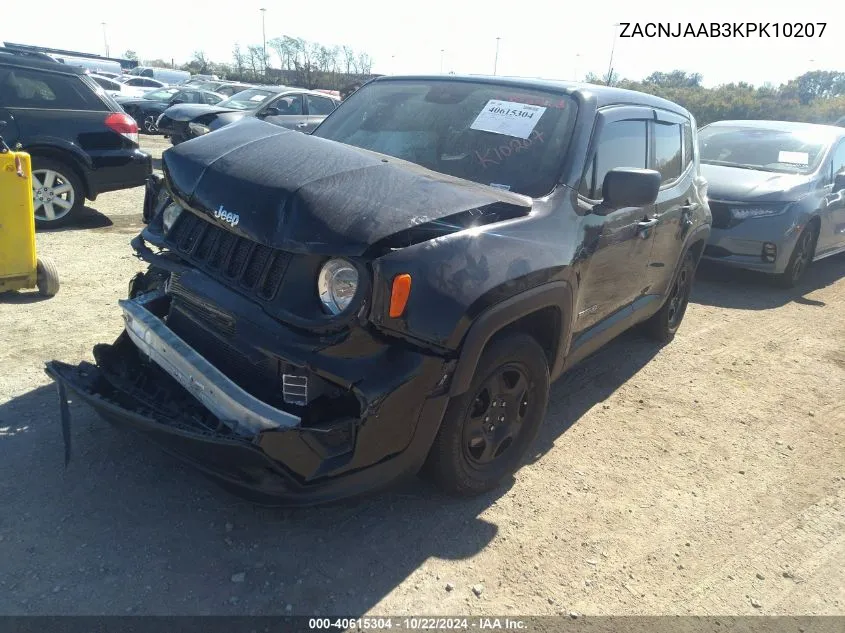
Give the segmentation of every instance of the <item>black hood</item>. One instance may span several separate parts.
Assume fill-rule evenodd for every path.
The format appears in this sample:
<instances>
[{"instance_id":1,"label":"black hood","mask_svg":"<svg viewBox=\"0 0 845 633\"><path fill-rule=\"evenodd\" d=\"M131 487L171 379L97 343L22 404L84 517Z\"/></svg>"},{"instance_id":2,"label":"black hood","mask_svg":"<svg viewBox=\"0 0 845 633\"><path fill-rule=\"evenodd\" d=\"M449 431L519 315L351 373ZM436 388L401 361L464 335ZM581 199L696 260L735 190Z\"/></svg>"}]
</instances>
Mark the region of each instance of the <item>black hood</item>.
<instances>
[{"instance_id":1,"label":"black hood","mask_svg":"<svg viewBox=\"0 0 845 633\"><path fill-rule=\"evenodd\" d=\"M169 107L166 111L167 116L174 121L190 121L200 116L210 114L218 114L226 112L237 112L238 110L203 104L179 104Z\"/></svg>"},{"instance_id":2,"label":"black hood","mask_svg":"<svg viewBox=\"0 0 845 633\"><path fill-rule=\"evenodd\" d=\"M753 202L784 202L793 201L801 197L812 189L812 183L815 179L814 175L777 173L701 163L701 174L708 182L708 197L714 200Z\"/></svg>"},{"instance_id":3,"label":"black hood","mask_svg":"<svg viewBox=\"0 0 845 633\"><path fill-rule=\"evenodd\" d=\"M234 227L221 220L213 220L248 238L271 247L289 251L341 255L360 255L375 243L408 228L491 205L503 205L520 214L528 214L532 204L531 198L438 173L408 162L269 124L248 116L241 121L163 152L163 168L170 190L188 206L212 217L215 212L232 220L238 214Z\"/></svg>"}]
</instances>

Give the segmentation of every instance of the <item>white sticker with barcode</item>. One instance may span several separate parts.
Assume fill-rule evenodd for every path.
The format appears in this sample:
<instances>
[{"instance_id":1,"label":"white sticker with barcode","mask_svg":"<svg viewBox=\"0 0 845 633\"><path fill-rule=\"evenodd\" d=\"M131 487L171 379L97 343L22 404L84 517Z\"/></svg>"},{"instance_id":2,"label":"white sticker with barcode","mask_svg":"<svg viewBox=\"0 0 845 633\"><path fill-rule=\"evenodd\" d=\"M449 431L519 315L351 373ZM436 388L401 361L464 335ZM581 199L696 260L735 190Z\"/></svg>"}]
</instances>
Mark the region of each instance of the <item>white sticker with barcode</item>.
<instances>
[{"instance_id":1,"label":"white sticker with barcode","mask_svg":"<svg viewBox=\"0 0 845 633\"><path fill-rule=\"evenodd\" d=\"M546 109L545 107L513 102L490 99L471 125L470 129L490 132L523 139L527 139L535 128Z\"/></svg>"}]
</instances>

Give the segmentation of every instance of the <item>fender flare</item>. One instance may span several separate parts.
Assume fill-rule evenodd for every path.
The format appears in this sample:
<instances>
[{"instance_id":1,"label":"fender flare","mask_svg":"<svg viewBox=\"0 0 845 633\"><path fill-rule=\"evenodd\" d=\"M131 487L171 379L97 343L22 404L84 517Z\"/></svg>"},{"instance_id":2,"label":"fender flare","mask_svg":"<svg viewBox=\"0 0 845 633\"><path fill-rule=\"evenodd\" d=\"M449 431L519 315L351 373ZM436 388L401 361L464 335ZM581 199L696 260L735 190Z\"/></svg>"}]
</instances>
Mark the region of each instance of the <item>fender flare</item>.
<instances>
[{"instance_id":1,"label":"fender flare","mask_svg":"<svg viewBox=\"0 0 845 633\"><path fill-rule=\"evenodd\" d=\"M570 284L565 281L556 281L543 284L515 295L483 312L471 325L460 348L458 362L452 377L449 392L450 397L460 395L469 389L479 361L484 350L490 339L507 326L523 317L548 307L554 307L560 310L561 320L553 362L550 368L550 376L554 379L560 372L569 344L573 300Z\"/></svg>"}]
</instances>

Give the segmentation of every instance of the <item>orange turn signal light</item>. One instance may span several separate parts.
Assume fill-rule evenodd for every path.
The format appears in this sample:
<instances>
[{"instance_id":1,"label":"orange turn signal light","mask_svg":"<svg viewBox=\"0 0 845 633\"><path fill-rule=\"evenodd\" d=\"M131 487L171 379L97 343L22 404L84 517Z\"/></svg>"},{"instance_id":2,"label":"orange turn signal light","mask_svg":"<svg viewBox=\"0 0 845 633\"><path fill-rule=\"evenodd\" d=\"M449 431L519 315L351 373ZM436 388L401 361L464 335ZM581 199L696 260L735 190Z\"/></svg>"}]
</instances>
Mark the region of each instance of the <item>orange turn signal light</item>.
<instances>
[{"instance_id":1,"label":"orange turn signal light","mask_svg":"<svg viewBox=\"0 0 845 633\"><path fill-rule=\"evenodd\" d=\"M389 310L389 316L392 318L400 317L403 313L410 295L411 285L411 276L408 274L400 274L394 277L392 285L391 298Z\"/></svg>"}]
</instances>

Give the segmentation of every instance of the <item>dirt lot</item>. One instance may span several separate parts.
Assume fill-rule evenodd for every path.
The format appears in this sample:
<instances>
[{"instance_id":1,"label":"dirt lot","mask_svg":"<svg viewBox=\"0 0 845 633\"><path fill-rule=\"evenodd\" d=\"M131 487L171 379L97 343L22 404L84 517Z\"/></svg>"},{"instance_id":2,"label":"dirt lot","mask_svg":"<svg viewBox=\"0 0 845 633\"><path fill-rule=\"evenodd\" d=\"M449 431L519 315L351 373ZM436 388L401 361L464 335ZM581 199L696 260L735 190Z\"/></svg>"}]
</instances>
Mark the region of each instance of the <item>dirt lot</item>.
<instances>
[{"instance_id":1,"label":"dirt lot","mask_svg":"<svg viewBox=\"0 0 845 633\"><path fill-rule=\"evenodd\" d=\"M45 360L88 360L94 343L113 340L122 327L116 304L139 265L127 242L140 230L141 188L102 196L79 229L38 234L39 252L57 259L64 284L56 298L42 301L28 293L0 298L0 614L500 614L845 614L845 257L818 262L798 292L783 292L752 276L702 270L686 319L675 342L662 349L634 334L626 335L554 385L549 413L532 462L498 493L470 501L449 500L419 481L373 498L302 511L259 509L233 498L143 440L109 427L83 405L72 405L74 457L65 470L55 388L42 370ZM145 145L160 154L166 142L146 140Z\"/></svg>"}]
</instances>

